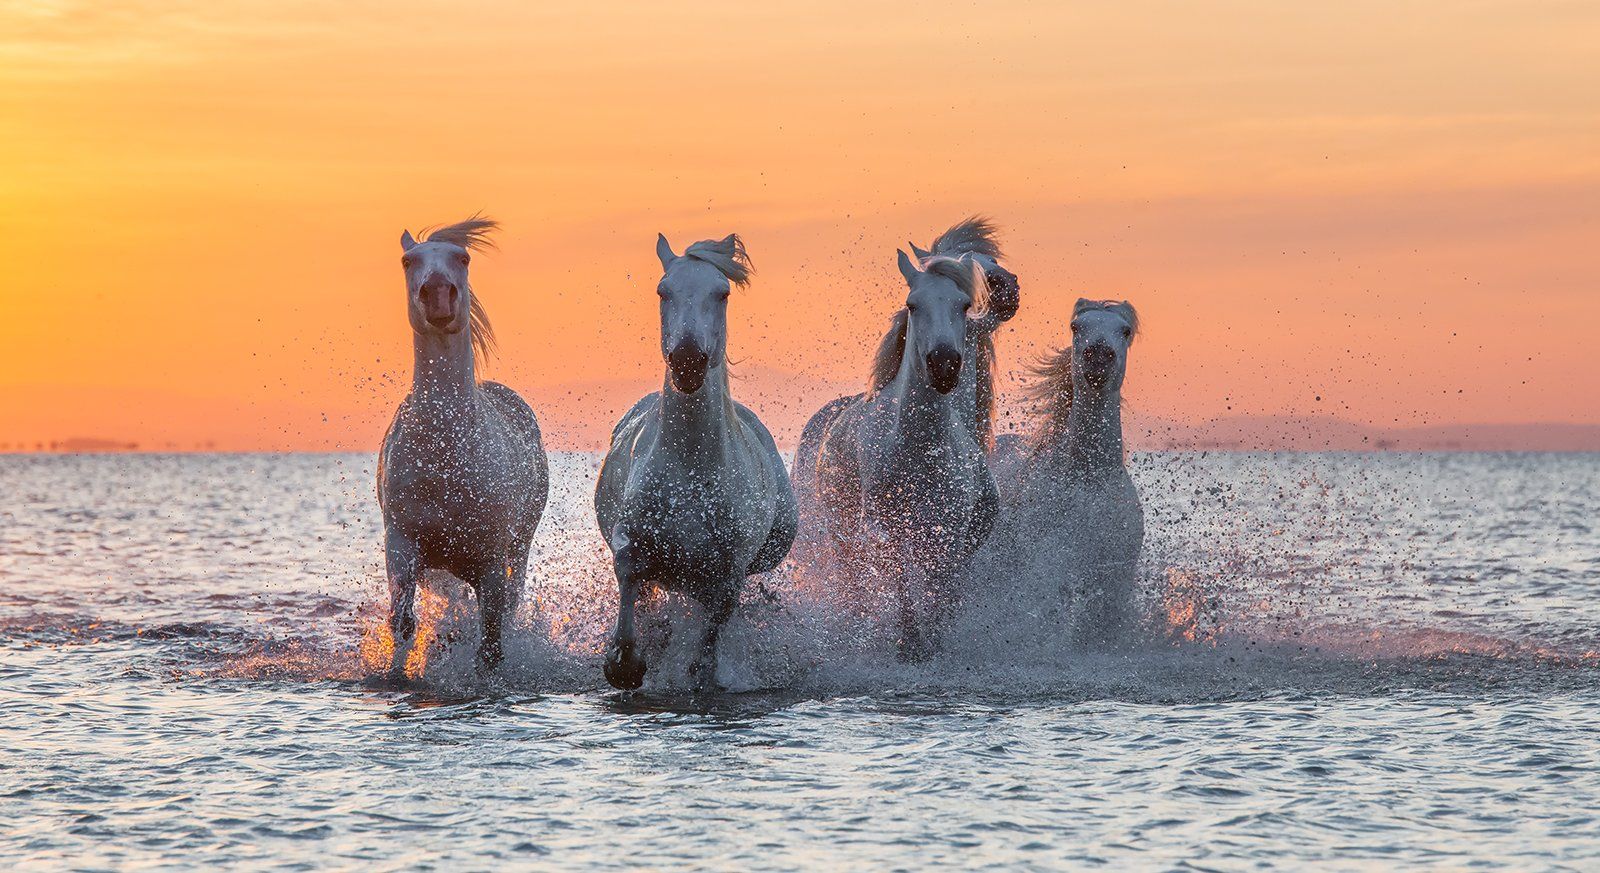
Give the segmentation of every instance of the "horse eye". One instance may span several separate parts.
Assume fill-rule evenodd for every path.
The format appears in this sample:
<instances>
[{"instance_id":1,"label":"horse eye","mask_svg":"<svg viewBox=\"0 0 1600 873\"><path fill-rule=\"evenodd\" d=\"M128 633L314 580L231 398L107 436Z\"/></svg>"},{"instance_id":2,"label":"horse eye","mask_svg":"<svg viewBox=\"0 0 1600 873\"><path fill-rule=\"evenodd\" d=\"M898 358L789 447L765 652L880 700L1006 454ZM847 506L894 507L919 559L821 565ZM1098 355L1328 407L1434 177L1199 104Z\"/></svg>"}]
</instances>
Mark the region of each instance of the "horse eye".
<instances>
[{"instance_id":1,"label":"horse eye","mask_svg":"<svg viewBox=\"0 0 1600 873\"><path fill-rule=\"evenodd\" d=\"M1126 327L1122 331L1125 340L1131 338L1131 329Z\"/></svg>"},{"instance_id":2,"label":"horse eye","mask_svg":"<svg viewBox=\"0 0 1600 873\"><path fill-rule=\"evenodd\" d=\"M1081 325L1075 322L1070 325L1071 330L1075 333L1081 329Z\"/></svg>"},{"instance_id":3,"label":"horse eye","mask_svg":"<svg viewBox=\"0 0 1600 873\"><path fill-rule=\"evenodd\" d=\"M459 263L463 266L469 265L470 260L470 255L464 252L457 256Z\"/></svg>"},{"instance_id":4,"label":"horse eye","mask_svg":"<svg viewBox=\"0 0 1600 873\"><path fill-rule=\"evenodd\" d=\"M408 255L401 258L402 267L409 270L414 264L414 259Z\"/></svg>"}]
</instances>

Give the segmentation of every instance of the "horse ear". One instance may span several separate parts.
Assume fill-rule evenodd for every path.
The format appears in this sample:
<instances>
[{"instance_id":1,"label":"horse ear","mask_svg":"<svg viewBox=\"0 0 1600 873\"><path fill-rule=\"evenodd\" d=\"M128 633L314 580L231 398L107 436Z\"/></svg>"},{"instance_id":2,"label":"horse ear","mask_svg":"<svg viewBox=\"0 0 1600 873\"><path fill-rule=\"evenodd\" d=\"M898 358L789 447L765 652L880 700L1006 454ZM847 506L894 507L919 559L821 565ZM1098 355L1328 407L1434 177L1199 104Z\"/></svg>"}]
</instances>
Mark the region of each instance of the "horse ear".
<instances>
[{"instance_id":1,"label":"horse ear","mask_svg":"<svg viewBox=\"0 0 1600 873\"><path fill-rule=\"evenodd\" d=\"M402 251L408 251L417 245L416 241L409 232L409 230L404 230L401 239Z\"/></svg>"},{"instance_id":2,"label":"horse ear","mask_svg":"<svg viewBox=\"0 0 1600 873\"><path fill-rule=\"evenodd\" d=\"M904 278L909 284L913 283L920 272L903 250L897 250L898 260L898 266Z\"/></svg>"},{"instance_id":3,"label":"horse ear","mask_svg":"<svg viewBox=\"0 0 1600 873\"><path fill-rule=\"evenodd\" d=\"M913 241L909 244L912 254L920 261L926 261L932 253L918 247Z\"/></svg>"},{"instance_id":4,"label":"horse ear","mask_svg":"<svg viewBox=\"0 0 1600 873\"><path fill-rule=\"evenodd\" d=\"M1135 307L1129 302L1124 300L1115 304L1115 308L1123 317L1128 323L1133 335L1137 335L1139 328L1139 318Z\"/></svg>"},{"instance_id":5,"label":"horse ear","mask_svg":"<svg viewBox=\"0 0 1600 873\"><path fill-rule=\"evenodd\" d=\"M1074 316L1086 309L1094 306L1096 302L1087 298L1079 298L1076 303L1073 310Z\"/></svg>"},{"instance_id":6,"label":"horse ear","mask_svg":"<svg viewBox=\"0 0 1600 873\"><path fill-rule=\"evenodd\" d=\"M663 268L666 269L678 256L673 252L667 239L663 234L658 234L658 239L656 245L656 252Z\"/></svg>"}]
</instances>

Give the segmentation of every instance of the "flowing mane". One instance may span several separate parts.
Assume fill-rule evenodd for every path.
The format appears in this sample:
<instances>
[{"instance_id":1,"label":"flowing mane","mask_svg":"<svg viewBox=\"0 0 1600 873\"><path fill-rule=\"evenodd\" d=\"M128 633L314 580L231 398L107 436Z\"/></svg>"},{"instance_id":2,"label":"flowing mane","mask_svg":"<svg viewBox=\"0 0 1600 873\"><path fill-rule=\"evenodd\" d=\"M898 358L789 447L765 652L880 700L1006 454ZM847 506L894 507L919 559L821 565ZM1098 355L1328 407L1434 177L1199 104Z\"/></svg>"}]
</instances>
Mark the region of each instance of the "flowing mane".
<instances>
[{"instance_id":1,"label":"flowing mane","mask_svg":"<svg viewBox=\"0 0 1600 873\"><path fill-rule=\"evenodd\" d=\"M441 242L456 245L468 250L481 250L492 249L496 247L489 235L499 228L498 222L477 213L465 220L433 229L425 229L422 233L422 242ZM491 357L497 351L497 342L492 325L478 295L469 286L468 290L473 347L481 358Z\"/></svg>"},{"instance_id":2,"label":"flowing mane","mask_svg":"<svg viewBox=\"0 0 1600 873\"><path fill-rule=\"evenodd\" d=\"M962 293L968 297L973 305L968 317L977 317L987 311L988 299L988 283L983 279L981 267L969 257L955 257L935 255L923 261L921 265L923 272L937 275L952 281Z\"/></svg>"},{"instance_id":3,"label":"flowing mane","mask_svg":"<svg viewBox=\"0 0 1600 873\"><path fill-rule=\"evenodd\" d=\"M890 328L883 337L873 358L871 366L866 397L870 399L891 382L898 373L904 350L908 313L906 309L902 308L892 316Z\"/></svg>"},{"instance_id":4,"label":"flowing mane","mask_svg":"<svg viewBox=\"0 0 1600 873\"><path fill-rule=\"evenodd\" d=\"M683 257L691 257L713 266L735 285L742 287L746 287L754 269L741 238L736 234L730 234L721 240L704 240L691 244L683 253Z\"/></svg>"},{"instance_id":5,"label":"flowing mane","mask_svg":"<svg viewBox=\"0 0 1600 873\"><path fill-rule=\"evenodd\" d=\"M958 257L963 254L981 254L997 261L1003 256L997 238L998 229L990 219L981 215L974 215L942 232L930 246L929 253L936 256Z\"/></svg>"},{"instance_id":6,"label":"flowing mane","mask_svg":"<svg viewBox=\"0 0 1600 873\"><path fill-rule=\"evenodd\" d=\"M1059 441L1065 435L1075 394L1073 374L1073 347L1069 345L1043 357L1028 369L1033 379L1023 390L1023 396L1043 420L1028 441L1030 455L1035 455ZM1074 311L1074 316L1082 312L1103 310L1116 312L1126 319L1132 332L1129 342L1139 334L1139 317L1133 306L1125 302L1109 300L1095 301L1080 300Z\"/></svg>"}]
</instances>

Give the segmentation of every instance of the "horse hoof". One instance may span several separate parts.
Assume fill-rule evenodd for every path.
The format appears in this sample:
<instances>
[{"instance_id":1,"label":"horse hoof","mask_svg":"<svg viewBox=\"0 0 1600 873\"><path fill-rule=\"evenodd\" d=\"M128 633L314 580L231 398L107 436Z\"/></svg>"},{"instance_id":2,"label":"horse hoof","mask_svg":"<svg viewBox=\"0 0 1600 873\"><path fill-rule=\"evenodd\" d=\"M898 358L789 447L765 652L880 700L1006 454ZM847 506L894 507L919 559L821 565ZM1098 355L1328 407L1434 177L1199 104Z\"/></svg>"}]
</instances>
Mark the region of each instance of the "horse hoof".
<instances>
[{"instance_id":1,"label":"horse hoof","mask_svg":"<svg viewBox=\"0 0 1600 873\"><path fill-rule=\"evenodd\" d=\"M719 691L723 690L716 677L716 670L715 666L704 661L700 661L691 666L689 673L689 678L692 689L698 691Z\"/></svg>"},{"instance_id":2,"label":"horse hoof","mask_svg":"<svg viewBox=\"0 0 1600 873\"><path fill-rule=\"evenodd\" d=\"M405 614L391 617L390 625L392 637L396 642L412 640L416 633L417 623L414 615Z\"/></svg>"},{"instance_id":3,"label":"horse hoof","mask_svg":"<svg viewBox=\"0 0 1600 873\"><path fill-rule=\"evenodd\" d=\"M388 669L368 676L361 681L362 686L377 691L392 691L404 689L406 685L406 677L403 670Z\"/></svg>"},{"instance_id":4,"label":"horse hoof","mask_svg":"<svg viewBox=\"0 0 1600 873\"><path fill-rule=\"evenodd\" d=\"M604 673L609 685L622 690L633 690L641 687L647 668L645 660L634 652L632 647L620 648L613 646L608 650L604 665Z\"/></svg>"}]
</instances>

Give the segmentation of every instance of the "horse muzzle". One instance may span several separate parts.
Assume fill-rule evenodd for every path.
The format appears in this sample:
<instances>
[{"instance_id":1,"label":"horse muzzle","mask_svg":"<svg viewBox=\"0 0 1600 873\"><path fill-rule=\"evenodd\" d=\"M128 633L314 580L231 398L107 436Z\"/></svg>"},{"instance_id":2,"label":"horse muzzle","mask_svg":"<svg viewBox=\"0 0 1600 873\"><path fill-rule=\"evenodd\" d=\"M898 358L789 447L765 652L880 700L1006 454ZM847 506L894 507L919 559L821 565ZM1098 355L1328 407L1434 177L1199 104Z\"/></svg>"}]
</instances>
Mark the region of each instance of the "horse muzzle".
<instances>
[{"instance_id":1,"label":"horse muzzle","mask_svg":"<svg viewBox=\"0 0 1600 873\"><path fill-rule=\"evenodd\" d=\"M1117 354L1115 349L1103 343L1096 343L1083 349L1082 354L1084 375L1092 384L1103 385L1109 377L1117 359Z\"/></svg>"},{"instance_id":2,"label":"horse muzzle","mask_svg":"<svg viewBox=\"0 0 1600 873\"><path fill-rule=\"evenodd\" d=\"M931 386L941 394L947 394L955 388L959 379L962 360L960 352L950 347L939 347L927 353L925 360L928 371Z\"/></svg>"},{"instance_id":3,"label":"horse muzzle","mask_svg":"<svg viewBox=\"0 0 1600 873\"><path fill-rule=\"evenodd\" d=\"M709 361L709 355L691 340L682 340L670 352L667 359L673 387L681 393L692 394L699 390L704 381Z\"/></svg>"},{"instance_id":4,"label":"horse muzzle","mask_svg":"<svg viewBox=\"0 0 1600 873\"><path fill-rule=\"evenodd\" d=\"M455 284L435 275L429 278L419 289L419 296L425 320L435 328L446 329L456 320L459 298L459 289Z\"/></svg>"}]
</instances>

